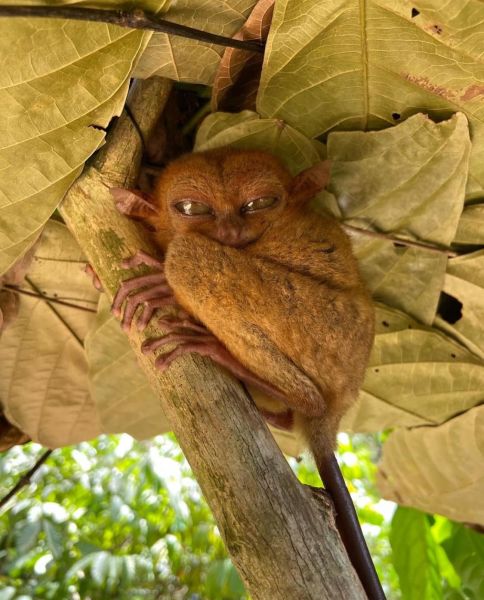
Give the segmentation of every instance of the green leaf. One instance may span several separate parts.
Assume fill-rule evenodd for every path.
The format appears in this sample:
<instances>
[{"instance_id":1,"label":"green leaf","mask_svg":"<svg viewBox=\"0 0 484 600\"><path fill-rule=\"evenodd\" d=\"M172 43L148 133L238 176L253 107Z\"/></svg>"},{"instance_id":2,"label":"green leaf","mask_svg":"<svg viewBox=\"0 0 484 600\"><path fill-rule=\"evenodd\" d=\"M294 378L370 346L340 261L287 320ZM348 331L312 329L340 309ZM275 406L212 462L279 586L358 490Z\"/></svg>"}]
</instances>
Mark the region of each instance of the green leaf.
<instances>
[{"instance_id":1,"label":"green leaf","mask_svg":"<svg viewBox=\"0 0 484 600\"><path fill-rule=\"evenodd\" d=\"M207 571L206 581L205 584L208 597L217 600L220 596L220 592L224 587L227 576L227 564L225 560L217 560L212 562Z\"/></svg>"},{"instance_id":2,"label":"green leaf","mask_svg":"<svg viewBox=\"0 0 484 600\"><path fill-rule=\"evenodd\" d=\"M238 598L242 597L245 591L245 588L241 579L236 569L230 561L228 569L227 582L227 588L232 598Z\"/></svg>"},{"instance_id":3,"label":"green leaf","mask_svg":"<svg viewBox=\"0 0 484 600\"><path fill-rule=\"evenodd\" d=\"M244 111L238 114L224 113L215 113L207 117L198 131L195 146L196 151L206 150L223 146L232 146L243 149L257 149L269 151L280 158L287 166L294 175L320 161L324 154L324 146L315 140L310 140L296 130L282 123L276 119L261 119L257 114L250 111Z\"/></svg>"},{"instance_id":4,"label":"green leaf","mask_svg":"<svg viewBox=\"0 0 484 600\"><path fill-rule=\"evenodd\" d=\"M65 544L64 543L63 530L56 524L50 520L44 517L42 521L43 529L45 533L48 547L54 557L55 558L59 558L64 551Z\"/></svg>"},{"instance_id":5,"label":"green leaf","mask_svg":"<svg viewBox=\"0 0 484 600\"><path fill-rule=\"evenodd\" d=\"M342 419L342 429L356 431L380 431L386 428L398 426L410 427L428 424L438 424L484 401L484 363L473 354L451 339L435 329L424 327L407 315L384 305L376 304L376 335L363 386L358 401Z\"/></svg>"},{"instance_id":6,"label":"green leaf","mask_svg":"<svg viewBox=\"0 0 484 600\"><path fill-rule=\"evenodd\" d=\"M461 216L454 241L457 244L463 244L484 245L484 204L477 204L475 205L467 206Z\"/></svg>"},{"instance_id":7,"label":"green leaf","mask_svg":"<svg viewBox=\"0 0 484 600\"><path fill-rule=\"evenodd\" d=\"M136 576L136 566L135 557L131 555L125 555L127 556L122 556L123 580L125 584L130 585L135 580Z\"/></svg>"},{"instance_id":8,"label":"green leaf","mask_svg":"<svg viewBox=\"0 0 484 600\"><path fill-rule=\"evenodd\" d=\"M459 301L462 305L462 314L455 323L449 323L440 317L435 320L436 325L457 339L479 357L484 360L484 249L476 252L457 257L449 260L444 284L443 291Z\"/></svg>"},{"instance_id":9,"label":"green leaf","mask_svg":"<svg viewBox=\"0 0 484 600\"><path fill-rule=\"evenodd\" d=\"M416 113L423 112L436 119L445 119L458 110L466 114L471 124L474 139L467 192L470 198L481 195L484 188L484 119L482 61L482 43L476 41L476 30L484 20L484 6L479 2L442 3L426 0L417 3L418 15L412 14L413 4L402 0L369 0L362 4L356 0L329 0L325 2L310 0L282 0L276 3L272 26L268 40L257 106L262 117L281 119L310 137L317 137L335 129L378 129L387 127Z\"/></svg>"},{"instance_id":10,"label":"green leaf","mask_svg":"<svg viewBox=\"0 0 484 600\"><path fill-rule=\"evenodd\" d=\"M170 430L169 425L161 408L159 400L152 390L147 378L140 369L126 336L119 323L111 314L108 300L103 296L100 301L98 312L92 329L86 337L85 344L92 390L103 432L126 432L139 439L144 439Z\"/></svg>"},{"instance_id":11,"label":"green leaf","mask_svg":"<svg viewBox=\"0 0 484 600\"><path fill-rule=\"evenodd\" d=\"M456 520L484 525L484 505L478 500L484 496L484 472L482 466L484 462L484 406L478 406L437 427L420 427L408 430L400 429L393 432L385 443L377 477L378 487L385 498L432 513L438 513Z\"/></svg>"},{"instance_id":12,"label":"green leaf","mask_svg":"<svg viewBox=\"0 0 484 600\"><path fill-rule=\"evenodd\" d=\"M16 593L16 592L15 588L11 586L7 586L2 590L0 590L0 600L11 600L15 597Z\"/></svg>"},{"instance_id":13,"label":"green leaf","mask_svg":"<svg viewBox=\"0 0 484 600\"><path fill-rule=\"evenodd\" d=\"M459 113L443 123L435 124L424 115L418 114L399 125L379 132L359 132L331 133L328 139L328 156L333 162L329 191L333 192L346 222L351 225L411 240L421 241L439 246L448 247L454 238L463 207L470 143L466 117ZM360 234L352 236L355 253L360 260L362 274L375 299L400 309L426 324L432 324L443 282L448 257L418 248L395 246L391 240L378 239Z\"/></svg>"},{"instance_id":14,"label":"green leaf","mask_svg":"<svg viewBox=\"0 0 484 600\"><path fill-rule=\"evenodd\" d=\"M462 590L466 595L469 600L481 600L484 596L484 579L482 575L484 571L484 536L466 527L454 525L454 535L444 542L444 547L447 553L462 581Z\"/></svg>"},{"instance_id":15,"label":"green leaf","mask_svg":"<svg viewBox=\"0 0 484 600\"><path fill-rule=\"evenodd\" d=\"M138 78L146 78L156 75L179 81L211 85L213 81L225 47L162 33L155 33L140 58L133 75ZM162 17L170 21L231 38L242 27L256 0L211 0L207 4L206 0L176 0L173 5Z\"/></svg>"},{"instance_id":16,"label":"green leaf","mask_svg":"<svg viewBox=\"0 0 484 600\"><path fill-rule=\"evenodd\" d=\"M109 568L107 582L107 588L110 590L115 590L120 585L123 572L123 557L111 555L109 559Z\"/></svg>"},{"instance_id":17,"label":"green leaf","mask_svg":"<svg viewBox=\"0 0 484 600\"><path fill-rule=\"evenodd\" d=\"M89 555L90 559L90 571L93 579L99 587L102 587L105 583L109 573L111 553L103 551L93 554Z\"/></svg>"},{"instance_id":18,"label":"green leaf","mask_svg":"<svg viewBox=\"0 0 484 600\"><path fill-rule=\"evenodd\" d=\"M33 521L23 521L18 530L15 537L17 551L21 554L25 554L34 547L37 542L42 525L41 518Z\"/></svg>"},{"instance_id":19,"label":"green leaf","mask_svg":"<svg viewBox=\"0 0 484 600\"><path fill-rule=\"evenodd\" d=\"M0 164L3 172L0 181L0 273L5 272L33 243L68 188L79 174L86 159L102 144L105 134L100 128L106 127L113 115L119 115L127 93L130 73L138 54L151 34L108 25L101 23L18 18L0 20L0 54L4 60L0 76Z\"/></svg>"},{"instance_id":20,"label":"green leaf","mask_svg":"<svg viewBox=\"0 0 484 600\"><path fill-rule=\"evenodd\" d=\"M94 437L100 433L98 418L89 391L86 362L82 339L94 320L94 311L99 294L84 273L85 259L77 243L64 225L50 220L38 246L26 280L20 286L35 296L19 295L20 305L18 317L3 333L0 348L0 394L8 420L33 439L50 447L64 446ZM47 302L34 294L42 294L67 302L72 306Z\"/></svg>"},{"instance_id":21,"label":"green leaf","mask_svg":"<svg viewBox=\"0 0 484 600\"><path fill-rule=\"evenodd\" d=\"M392 549L394 565L399 577L402 593L402 600L442 600L442 584L438 568L437 545L431 535L428 516L412 509L399 507L396 511L392 520L390 539Z\"/></svg>"}]
</instances>

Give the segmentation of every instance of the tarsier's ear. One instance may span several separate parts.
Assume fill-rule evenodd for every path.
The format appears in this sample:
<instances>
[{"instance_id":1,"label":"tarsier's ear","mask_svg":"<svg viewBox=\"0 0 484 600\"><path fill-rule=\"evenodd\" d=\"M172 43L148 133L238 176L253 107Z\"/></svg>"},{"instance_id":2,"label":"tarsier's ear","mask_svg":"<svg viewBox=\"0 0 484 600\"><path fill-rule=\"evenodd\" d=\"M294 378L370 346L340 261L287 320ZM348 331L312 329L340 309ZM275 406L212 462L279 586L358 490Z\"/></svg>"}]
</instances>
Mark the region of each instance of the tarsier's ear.
<instances>
[{"instance_id":1,"label":"tarsier's ear","mask_svg":"<svg viewBox=\"0 0 484 600\"><path fill-rule=\"evenodd\" d=\"M133 219L140 220L151 227L158 214L158 211L150 195L140 190L136 190L121 188L111 188L110 192L114 199L117 210L122 214Z\"/></svg>"},{"instance_id":2,"label":"tarsier's ear","mask_svg":"<svg viewBox=\"0 0 484 600\"><path fill-rule=\"evenodd\" d=\"M312 199L318 193L324 189L329 181L332 163L328 160L319 162L295 176L292 182L290 193L291 198L303 202Z\"/></svg>"}]
</instances>

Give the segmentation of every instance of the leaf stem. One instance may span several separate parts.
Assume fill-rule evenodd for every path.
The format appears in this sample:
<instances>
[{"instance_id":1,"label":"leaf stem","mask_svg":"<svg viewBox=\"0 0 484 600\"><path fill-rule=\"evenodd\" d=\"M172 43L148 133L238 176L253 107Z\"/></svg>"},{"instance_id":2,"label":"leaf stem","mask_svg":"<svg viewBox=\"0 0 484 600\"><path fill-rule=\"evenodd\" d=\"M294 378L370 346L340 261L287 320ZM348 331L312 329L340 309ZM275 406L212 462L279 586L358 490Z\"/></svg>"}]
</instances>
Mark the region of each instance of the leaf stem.
<instances>
[{"instance_id":1,"label":"leaf stem","mask_svg":"<svg viewBox=\"0 0 484 600\"><path fill-rule=\"evenodd\" d=\"M447 255L450 259L459 256L458 252L451 251L447 249L422 242L418 242L390 235L383 232L378 232L342 223L342 227L350 234L355 233L360 235L382 239L391 242L395 244L423 249L434 253Z\"/></svg>"},{"instance_id":2,"label":"leaf stem","mask_svg":"<svg viewBox=\"0 0 484 600\"><path fill-rule=\"evenodd\" d=\"M159 18L156 14L137 9L131 10L109 10L71 6L48 6L2 5L0 9L0 17L27 17L54 18L108 23L122 27L134 29L148 30L170 34L209 43L261 53L264 53L264 45L257 41L242 41L200 30Z\"/></svg>"},{"instance_id":3,"label":"leaf stem","mask_svg":"<svg viewBox=\"0 0 484 600\"><path fill-rule=\"evenodd\" d=\"M96 309L87 307L62 300L61 299L49 296L40 292L36 292L30 291L12 284L5 284L3 287L12 291L25 295L39 298L47 302L51 303L55 303L72 308L92 313L96 313Z\"/></svg>"}]
</instances>

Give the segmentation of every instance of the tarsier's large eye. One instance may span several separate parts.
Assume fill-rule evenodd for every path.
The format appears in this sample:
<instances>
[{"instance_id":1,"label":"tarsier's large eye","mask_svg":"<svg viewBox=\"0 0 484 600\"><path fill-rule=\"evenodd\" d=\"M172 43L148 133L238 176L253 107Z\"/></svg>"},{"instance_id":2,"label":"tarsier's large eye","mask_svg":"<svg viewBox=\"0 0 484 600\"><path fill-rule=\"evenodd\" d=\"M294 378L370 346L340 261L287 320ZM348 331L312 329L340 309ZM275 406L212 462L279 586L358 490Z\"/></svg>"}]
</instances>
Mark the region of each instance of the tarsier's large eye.
<instances>
[{"instance_id":1,"label":"tarsier's large eye","mask_svg":"<svg viewBox=\"0 0 484 600\"><path fill-rule=\"evenodd\" d=\"M260 197L262 198L255 199L248 202L242 207L241 212L245 213L252 212L272 207L278 202L279 198L275 197Z\"/></svg>"},{"instance_id":2,"label":"tarsier's large eye","mask_svg":"<svg viewBox=\"0 0 484 600\"><path fill-rule=\"evenodd\" d=\"M184 200L175 204L176 210L181 213L188 216L197 216L212 215L213 211L211 207L204 203L191 200Z\"/></svg>"}]
</instances>

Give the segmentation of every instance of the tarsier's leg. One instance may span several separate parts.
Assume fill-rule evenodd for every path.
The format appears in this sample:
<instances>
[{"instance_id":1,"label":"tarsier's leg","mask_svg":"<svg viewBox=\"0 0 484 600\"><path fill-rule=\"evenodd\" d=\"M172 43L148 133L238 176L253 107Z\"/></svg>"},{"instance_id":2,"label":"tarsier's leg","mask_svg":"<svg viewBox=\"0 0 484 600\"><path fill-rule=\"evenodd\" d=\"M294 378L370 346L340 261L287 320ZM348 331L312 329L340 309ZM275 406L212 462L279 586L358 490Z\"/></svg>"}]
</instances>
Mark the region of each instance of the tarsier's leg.
<instances>
[{"instance_id":1,"label":"tarsier's leg","mask_svg":"<svg viewBox=\"0 0 484 600\"><path fill-rule=\"evenodd\" d=\"M209 332L204 326L185 316L179 317L161 318L159 322L169 331L165 336L149 340L143 344L142 349L143 353L151 353L166 345L176 343L176 347L169 352L161 355L156 359L155 364L163 372L174 360L188 353L196 353L210 358L219 365L227 369L230 373L243 382L256 387L271 397L287 403L287 397L282 391L253 373L241 364L214 335Z\"/></svg>"},{"instance_id":2,"label":"tarsier's leg","mask_svg":"<svg viewBox=\"0 0 484 600\"><path fill-rule=\"evenodd\" d=\"M291 325L301 317L305 310L303 303L285 302L285 295L273 292L284 285L287 269L279 273L274 265L271 277L264 277L249 254L224 246L199 234L188 234L172 241L166 255L166 278L183 307L205 324L222 343L224 348L251 372L262 380L270 379L272 388L279 390L279 395L268 393L278 399L282 398L286 405L309 418L319 418L325 415L327 406L321 390L302 365L300 358L304 348L297 347L297 339L292 334L297 328ZM308 331L308 338L316 333ZM286 346L282 350L281 338Z\"/></svg>"}]
</instances>

